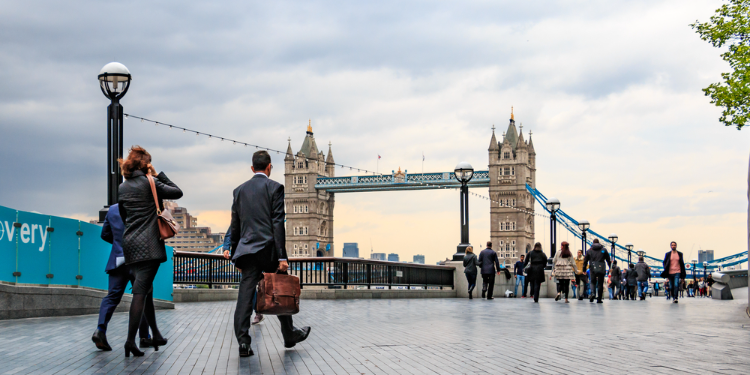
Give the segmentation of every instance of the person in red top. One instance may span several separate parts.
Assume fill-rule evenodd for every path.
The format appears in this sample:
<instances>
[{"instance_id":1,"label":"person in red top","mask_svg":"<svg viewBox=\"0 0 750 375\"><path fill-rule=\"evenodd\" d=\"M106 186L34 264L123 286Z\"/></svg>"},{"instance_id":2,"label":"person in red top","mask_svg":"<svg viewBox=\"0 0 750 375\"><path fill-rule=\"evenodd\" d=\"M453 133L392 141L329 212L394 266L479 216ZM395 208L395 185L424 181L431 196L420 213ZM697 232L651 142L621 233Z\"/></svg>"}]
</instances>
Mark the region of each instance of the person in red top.
<instances>
[{"instance_id":1,"label":"person in red top","mask_svg":"<svg viewBox=\"0 0 750 375\"><path fill-rule=\"evenodd\" d=\"M664 270L661 275L662 278L669 278L670 289L673 299L673 303L678 303L679 289L680 280L686 278L686 271L682 253L677 250L677 243L674 241L670 242L671 251L666 253L663 263Z\"/></svg>"}]
</instances>

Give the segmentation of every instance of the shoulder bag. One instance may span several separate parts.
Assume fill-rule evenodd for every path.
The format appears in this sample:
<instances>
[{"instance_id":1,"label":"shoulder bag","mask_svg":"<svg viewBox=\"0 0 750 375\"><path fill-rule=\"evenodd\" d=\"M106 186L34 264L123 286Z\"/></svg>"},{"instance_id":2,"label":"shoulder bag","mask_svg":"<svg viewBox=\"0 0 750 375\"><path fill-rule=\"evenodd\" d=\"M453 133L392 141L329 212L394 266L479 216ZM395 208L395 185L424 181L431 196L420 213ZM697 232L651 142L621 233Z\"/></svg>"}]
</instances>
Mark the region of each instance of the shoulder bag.
<instances>
[{"instance_id":1,"label":"shoulder bag","mask_svg":"<svg viewBox=\"0 0 750 375\"><path fill-rule=\"evenodd\" d=\"M175 236L180 229L180 225L175 221L168 210L162 211L160 208L153 176L147 174L147 176L155 203L157 212L157 219L160 235L160 239L164 240Z\"/></svg>"}]
</instances>

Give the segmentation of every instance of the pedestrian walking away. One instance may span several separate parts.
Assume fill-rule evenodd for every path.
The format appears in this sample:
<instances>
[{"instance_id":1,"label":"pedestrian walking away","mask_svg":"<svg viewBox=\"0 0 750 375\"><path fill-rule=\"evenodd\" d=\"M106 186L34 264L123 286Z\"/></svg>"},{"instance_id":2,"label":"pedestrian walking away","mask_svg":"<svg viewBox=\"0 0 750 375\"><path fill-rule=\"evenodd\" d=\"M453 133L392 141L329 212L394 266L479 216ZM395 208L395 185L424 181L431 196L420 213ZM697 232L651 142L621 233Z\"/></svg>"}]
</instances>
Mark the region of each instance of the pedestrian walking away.
<instances>
[{"instance_id":1,"label":"pedestrian walking away","mask_svg":"<svg viewBox=\"0 0 750 375\"><path fill-rule=\"evenodd\" d=\"M626 275L627 285L627 299L631 300L635 300L636 291L637 283L637 275L634 264L630 263L628 267Z\"/></svg>"},{"instance_id":2,"label":"pedestrian walking away","mask_svg":"<svg viewBox=\"0 0 750 375\"><path fill-rule=\"evenodd\" d=\"M604 247L600 244L598 239L594 239L591 247L588 249L584 258L584 270L586 270L590 262L591 268L590 272L591 278L592 292L589 298L590 302L593 302L596 297L597 303L602 303L604 282L607 267L611 267L611 262L609 254Z\"/></svg>"},{"instance_id":3,"label":"pedestrian walking away","mask_svg":"<svg viewBox=\"0 0 750 375\"><path fill-rule=\"evenodd\" d=\"M263 277L262 273L277 272L285 273L288 268L287 254L285 244L284 186L269 178L273 167L270 156L267 151L258 151L253 154L251 168L254 173L253 177L235 189L233 193L231 228L231 245L230 254L226 257L231 259L242 274L240 282L234 318L234 328L239 347L239 356L244 357L253 355L249 330L251 324L250 319L252 312L252 296L259 282ZM291 315L277 315L285 347L290 348L305 340L311 331L311 327L296 328Z\"/></svg>"},{"instance_id":4,"label":"pedestrian walking away","mask_svg":"<svg viewBox=\"0 0 750 375\"><path fill-rule=\"evenodd\" d=\"M669 280L671 295L673 299L673 303L678 303L678 289L680 284L680 280L684 280L686 276L685 264L684 263L683 254L677 250L677 243L673 241L670 243L671 251L667 252L663 261L663 271L660 276Z\"/></svg>"},{"instance_id":5,"label":"pedestrian walking away","mask_svg":"<svg viewBox=\"0 0 750 375\"><path fill-rule=\"evenodd\" d=\"M132 146L126 160L120 160L120 166L125 180L119 187L119 208L125 227L122 246L126 265L131 268L135 279L132 290L132 298L130 307L127 340L124 347L126 358L132 353L136 356L144 356L135 344L134 340L144 313L152 332L152 344L155 349L167 344L167 339L163 337L158 329L153 304L153 297L149 298L159 266L168 259L165 244L160 231L158 219L164 209L163 199L176 200L183 196L182 191L162 172L158 174L152 164L151 155L144 149L138 146Z\"/></svg>"},{"instance_id":6,"label":"pedestrian walking away","mask_svg":"<svg viewBox=\"0 0 750 375\"><path fill-rule=\"evenodd\" d=\"M646 264L643 256L639 256L638 262L635 266L635 270L637 275L638 291L640 300L645 300L651 274L650 267Z\"/></svg>"},{"instance_id":7,"label":"pedestrian walking away","mask_svg":"<svg viewBox=\"0 0 750 375\"><path fill-rule=\"evenodd\" d=\"M575 259L577 269L576 276L576 286L578 290L577 294L578 296L578 300L582 300L586 296L588 287L588 279L583 271L583 251L579 250Z\"/></svg>"},{"instance_id":8,"label":"pedestrian walking away","mask_svg":"<svg viewBox=\"0 0 750 375\"><path fill-rule=\"evenodd\" d=\"M488 301L494 299L493 294L494 289L495 275L500 273L500 266L497 254L492 248L492 241L486 242L487 248L481 251L478 258L478 263L481 270L483 283L482 292L482 298L486 298Z\"/></svg>"},{"instance_id":9,"label":"pedestrian walking away","mask_svg":"<svg viewBox=\"0 0 750 375\"><path fill-rule=\"evenodd\" d=\"M110 256L104 271L108 274L108 294L103 298L101 303L97 328L92 336L92 340L97 348L107 351L113 350L107 340L106 333L109 321L121 300L128 283L134 284L135 279L134 275L125 263L122 247L122 241L124 226L120 213L119 204L115 204L109 207L102 227L101 238L112 245ZM146 315L154 315L153 311L143 315L139 328L140 348L151 347L151 340ZM153 299L152 291L148 293L147 298ZM145 308L153 308L153 304L147 304Z\"/></svg>"},{"instance_id":10,"label":"pedestrian walking away","mask_svg":"<svg viewBox=\"0 0 750 375\"><path fill-rule=\"evenodd\" d=\"M554 256L553 263L553 271L555 278L559 281L560 290L557 294L555 301L560 300L562 294L565 300L565 303L569 303L568 297L570 284L571 280L575 280L576 276L578 270L575 261L569 248L569 243L564 240L561 244L561 251Z\"/></svg>"},{"instance_id":11,"label":"pedestrian walking away","mask_svg":"<svg viewBox=\"0 0 750 375\"><path fill-rule=\"evenodd\" d=\"M536 242L532 251L528 253L524 263L527 270L531 285L531 293L536 304L538 302L541 284L543 283L545 278L544 269L548 259L545 253L543 252L541 243Z\"/></svg>"},{"instance_id":12,"label":"pedestrian walking away","mask_svg":"<svg viewBox=\"0 0 750 375\"><path fill-rule=\"evenodd\" d=\"M612 265L609 272L610 276L611 283L613 291L610 291L610 299L620 299L619 295L621 292L620 280L621 276L621 272L620 268L617 264L617 260L613 260Z\"/></svg>"},{"instance_id":13,"label":"pedestrian walking away","mask_svg":"<svg viewBox=\"0 0 750 375\"><path fill-rule=\"evenodd\" d=\"M518 297L518 288L520 283L522 289L522 294L524 298L526 295L526 288L524 271L525 267L524 262L525 256L520 254L520 260L515 263L514 268L514 272L516 279L514 291L514 297Z\"/></svg>"},{"instance_id":14,"label":"pedestrian walking away","mask_svg":"<svg viewBox=\"0 0 750 375\"><path fill-rule=\"evenodd\" d=\"M477 274L478 261L476 256L473 252L473 247L469 245L466 249L466 254L463 259L464 271L468 284L468 291L469 299L473 299L473 292L475 288L476 284Z\"/></svg>"}]
</instances>

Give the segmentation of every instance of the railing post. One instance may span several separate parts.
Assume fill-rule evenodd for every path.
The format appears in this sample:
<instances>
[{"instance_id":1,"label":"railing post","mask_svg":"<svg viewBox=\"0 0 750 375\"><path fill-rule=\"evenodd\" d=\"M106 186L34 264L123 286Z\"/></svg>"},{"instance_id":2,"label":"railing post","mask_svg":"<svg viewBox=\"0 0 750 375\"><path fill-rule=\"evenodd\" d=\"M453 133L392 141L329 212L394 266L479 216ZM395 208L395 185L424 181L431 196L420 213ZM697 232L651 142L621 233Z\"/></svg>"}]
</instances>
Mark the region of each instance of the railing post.
<instances>
[{"instance_id":1,"label":"railing post","mask_svg":"<svg viewBox=\"0 0 750 375\"><path fill-rule=\"evenodd\" d=\"M209 289L212 289L213 283L212 284L213 278L213 259L209 257L208 262L209 260L208 265L209 266L208 273L208 283Z\"/></svg>"},{"instance_id":2,"label":"railing post","mask_svg":"<svg viewBox=\"0 0 750 375\"><path fill-rule=\"evenodd\" d=\"M371 289L372 277L372 264L368 263L366 265L366 275L367 289Z\"/></svg>"},{"instance_id":3,"label":"railing post","mask_svg":"<svg viewBox=\"0 0 750 375\"><path fill-rule=\"evenodd\" d=\"M392 289L392 281L393 279L391 269L391 265L387 266L387 275L388 285L388 289Z\"/></svg>"},{"instance_id":4,"label":"railing post","mask_svg":"<svg viewBox=\"0 0 750 375\"><path fill-rule=\"evenodd\" d=\"M407 286L407 290L410 290L411 288L411 268L409 267L405 267L405 275Z\"/></svg>"},{"instance_id":5,"label":"railing post","mask_svg":"<svg viewBox=\"0 0 750 375\"><path fill-rule=\"evenodd\" d=\"M343 271L342 280L343 278L344 289L347 289L348 281L348 262L344 262L342 265L342 273Z\"/></svg>"}]
</instances>

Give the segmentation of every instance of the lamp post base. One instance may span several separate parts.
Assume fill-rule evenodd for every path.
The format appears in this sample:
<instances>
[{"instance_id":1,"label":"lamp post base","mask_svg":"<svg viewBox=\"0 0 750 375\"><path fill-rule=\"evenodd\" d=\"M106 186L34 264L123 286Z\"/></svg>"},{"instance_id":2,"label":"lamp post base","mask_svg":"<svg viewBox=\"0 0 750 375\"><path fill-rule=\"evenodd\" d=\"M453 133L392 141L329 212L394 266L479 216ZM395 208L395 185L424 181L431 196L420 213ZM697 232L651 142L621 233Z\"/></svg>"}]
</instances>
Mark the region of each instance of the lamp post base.
<instances>
[{"instance_id":1,"label":"lamp post base","mask_svg":"<svg viewBox=\"0 0 750 375\"><path fill-rule=\"evenodd\" d=\"M453 261L463 261L463 259L466 253L466 248L472 245L470 244L462 244L464 243L457 245L457 253L453 255Z\"/></svg>"}]
</instances>

